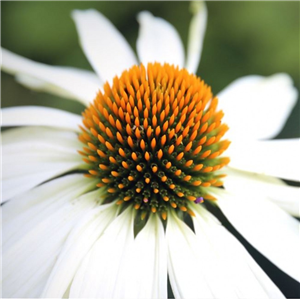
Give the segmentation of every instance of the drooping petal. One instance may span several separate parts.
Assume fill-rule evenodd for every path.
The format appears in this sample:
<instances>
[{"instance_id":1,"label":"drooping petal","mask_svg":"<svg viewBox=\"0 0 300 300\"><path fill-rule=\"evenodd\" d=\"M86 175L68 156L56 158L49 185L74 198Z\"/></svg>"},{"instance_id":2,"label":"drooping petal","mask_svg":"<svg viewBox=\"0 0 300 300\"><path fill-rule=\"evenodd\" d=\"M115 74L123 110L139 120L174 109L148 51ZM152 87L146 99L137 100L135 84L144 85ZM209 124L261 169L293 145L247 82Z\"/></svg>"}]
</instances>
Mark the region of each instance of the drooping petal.
<instances>
[{"instance_id":1,"label":"drooping petal","mask_svg":"<svg viewBox=\"0 0 300 300\"><path fill-rule=\"evenodd\" d=\"M151 215L146 225L137 236L134 242L133 249L134 253L133 255L134 263L131 262L131 266L130 267L134 269L132 273L134 277L129 279L126 285L130 285L129 291L136 290L136 295L134 296L138 299L167 299L167 259L165 235L162 223L157 215ZM131 295L127 292L128 299Z\"/></svg>"},{"instance_id":2,"label":"drooping petal","mask_svg":"<svg viewBox=\"0 0 300 300\"><path fill-rule=\"evenodd\" d=\"M232 141L232 142L226 153L230 158L230 167L242 170L286 179L298 181L300 177L299 162L300 138L296 138L294 139L273 140L265 141L242 141L244 142Z\"/></svg>"},{"instance_id":3,"label":"drooping petal","mask_svg":"<svg viewBox=\"0 0 300 300\"><path fill-rule=\"evenodd\" d=\"M45 91L67 98L76 100L87 106L94 99L102 84L99 78L93 73L88 71L67 67L50 66L27 59L11 52L5 49L1 48L2 56L2 62L1 69L10 74L15 75L17 80L22 84L29 88L40 91Z\"/></svg>"},{"instance_id":4,"label":"drooping petal","mask_svg":"<svg viewBox=\"0 0 300 300\"><path fill-rule=\"evenodd\" d=\"M205 264L202 265L205 275L210 282L213 293L216 298L249 298L253 299L270 298L285 298L277 287L256 263L242 245L204 208L199 205L192 205L194 211L196 216L193 220L195 231L203 253L200 255L205 256Z\"/></svg>"},{"instance_id":5,"label":"drooping petal","mask_svg":"<svg viewBox=\"0 0 300 300\"><path fill-rule=\"evenodd\" d=\"M44 181L71 170L81 168L82 164L80 156L76 151L82 147L74 132L57 130L49 128L37 127L24 127L5 131L2 135L3 149L3 185L2 196L4 201L10 198L28 190Z\"/></svg>"},{"instance_id":6,"label":"drooping petal","mask_svg":"<svg viewBox=\"0 0 300 300\"><path fill-rule=\"evenodd\" d=\"M299 255L300 251L299 230L299 222L274 204L258 194L255 197L251 194L230 195L224 191L216 191L218 199L217 203L228 219L243 236L259 251L267 258L282 270L300 282L300 262Z\"/></svg>"},{"instance_id":7,"label":"drooping petal","mask_svg":"<svg viewBox=\"0 0 300 300\"><path fill-rule=\"evenodd\" d=\"M2 126L44 126L57 127L63 129L74 131L80 131L78 125L82 123L82 120L80 116L72 113L57 109L47 107L31 106L20 106L16 107L4 108L1 110L2 114Z\"/></svg>"},{"instance_id":8,"label":"drooping petal","mask_svg":"<svg viewBox=\"0 0 300 300\"><path fill-rule=\"evenodd\" d=\"M165 63L173 64L181 69L184 65L184 49L179 35L175 28L169 23L163 19L153 16L149 11L144 11L139 13L137 18L140 25L139 33L137 41L137 51L140 62L144 64L158 62L162 64Z\"/></svg>"},{"instance_id":9,"label":"drooping petal","mask_svg":"<svg viewBox=\"0 0 300 300\"><path fill-rule=\"evenodd\" d=\"M218 94L219 102L219 109L223 110L225 115L222 121L229 125L230 129L227 135L228 138L237 140L266 139L274 137L281 131L297 100L297 90L293 87L293 83L290 77L286 74L276 74L270 77L254 76L248 76L238 79Z\"/></svg>"},{"instance_id":10,"label":"drooping petal","mask_svg":"<svg viewBox=\"0 0 300 300\"><path fill-rule=\"evenodd\" d=\"M84 177L82 174L73 174L71 175L67 175L53 180L41 185L14 198L4 204L5 210L2 217L3 223L6 227L7 237L12 238L15 232L20 232L24 226L18 227L17 224L22 224L26 222L29 224L28 220L30 220L34 217L44 217L43 213L51 202L52 205L62 205L58 200L63 198L66 195L71 198L75 198L88 191L94 188L95 182L89 178ZM31 214L29 218L22 221L23 216L29 216L29 210ZM48 195L47 200L43 201L45 199L40 195ZM5 238L6 235L3 235L3 243L7 242ZM8 230L9 226L5 223L10 223L12 227ZM18 217L17 221L14 219ZM53 208L54 211L57 208Z\"/></svg>"},{"instance_id":11,"label":"drooping petal","mask_svg":"<svg viewBox=\"0 0 300 300\"><path fill-rule=\"evenodd\" d=\"M166 233L168 252L168 273L173 293L176 298L188 298L192 299L197 298L214 298L214 297L204 277L203 271L201 267L201 262L199 261L198 250L201 254L201 247L199 247L195 234L175 215L169 213Z\"/></svg>"},{"instance_id":12,"label":"drooping petal","mask_svg":"<svg viewBox=\"0 0 300 300\"><path fill-rule=\"evenodd\" d=\"M96 199L95 192L83 195L77 199L72 197L72 193L68 194L64 194L58 199L53 199L53 195L45 194L42 187L39 190L39 202L31 208L25 211L11 222L8 222L3 228L3 233L7 241L3 246L3 293L5 297L22 298L27 297L34 298L40 296L49 276L63 244L70 231L78 221L82 215L93 208L97 204ZM10 228L14 226L20 228L15 233L13 238L8 237ZM44 210L39 214L32 213L38 211L40 206L44 206ZM3 212L6 212L4 204ZM98 195L100 191L96 191Z\"/></svg>"},{"instance_id":13,"label":"drooping petal","mask_svg":"<svg viewBox=\"0 0 300 300\"><path fill-rule=\"evenodd\" d=\"M116 215L117 207L114 203L112 204L99 206L88 212L72 230L69 235L61 251L50 275L42 295L42 298L62 298L70 285L81 262L92 247L95 242L100 236Z\"/></svg>"},{"instance_id":14,"label":"drooping petal","mask_svg":"<svg viewBox=\"0 0 300 300\"><path fill-rule=\"evenodd\" d=\"M299 217L300 197L300 188L298 187L290 186L280 179L268 176L237 170L229 167L225 169L228 176L224 178L224 185L226 190L233 193L240 193L244 192L248 193L257 194L264 196L271 200L293 216Z\"/></svg>"},{"instance_id":15,"label":"drooping petal","mask_svg":"<svg viewBox=\"0 0 300 300\"><path fill-rule=\"evenodd\" d=\"M137 62L133 51L128 43L122 35L113 25L109 20L100 13L92 9L83 11L77 10L73 11L72 16L75 22L79 36L81 45L90 63L96 72L104 82L108 81L111 82L114 77L121 74L125 70L138 63Z\"/></svg>"},{"instance_id":16,"label":"drooping petal","mask_svg":"<svg viewBox=\"0 0 300 300\"><path fill-rule=\"evenodd\" d=\"M114 220L105 231L104 233L94 245L88 254L84 259L79 268L72 283L70 291L70 298L77 298L81 297L90 298L124 298L125 295L121 295L122 291L125 291L126 283L123 282L133 277L132 268L128 268L128 264L133 263L130 258L132 255L132 247L134 239L133 232L133 226L134 212L129 208Z\"/></svg>"},{"instance_id":17,"label":"drooping petal","mask_svg":"<svg viewBox=\"0 0 300 300\"><path fill-rule=\"evenodd\" d=\"M60 201L66 201L70 198L74 198L86 191L90 190L94 187L91 182L86 182L79 174L78 177L70 176L66 176L66 180L59 179L55 180L51 183L46 183L23 194L12 199L12 200L5 204L5 210L4 219L5 233L3 236L4 245L8 246L18 241L29 230L33 229L36 223L38 223L43 220L43 218L47 217L48 212L59 208L63 202L58 202L59 198L64 199ZM41 202L43 199L41 195L47 191L49 194L52 187L53 189L53 195L49 196L42 204ZM66 183L74 184L78 184L78 187L71 190L66 186ZM66 192L69 198L64 197ZM59 189L65 187L64 191ZM24 201L28 202L24 206ZM56 186L60 187L58 190Z\"/></svg>"},{"instance_id":18,"label":"drooping petal","mask_svg":"<svg viewBox=\"0 0 300 300\"><path fill-rule=\"evenodd\" d=\"M204 38L206 29L207 17L207 10L205 2L199 1L195 1L191 3L191 10L193 14L193 17L190 24L188 39L187 57L186 62L186 69L192 73L196 73L199 65L202 51Z\"/></svg>"}]
</instances>

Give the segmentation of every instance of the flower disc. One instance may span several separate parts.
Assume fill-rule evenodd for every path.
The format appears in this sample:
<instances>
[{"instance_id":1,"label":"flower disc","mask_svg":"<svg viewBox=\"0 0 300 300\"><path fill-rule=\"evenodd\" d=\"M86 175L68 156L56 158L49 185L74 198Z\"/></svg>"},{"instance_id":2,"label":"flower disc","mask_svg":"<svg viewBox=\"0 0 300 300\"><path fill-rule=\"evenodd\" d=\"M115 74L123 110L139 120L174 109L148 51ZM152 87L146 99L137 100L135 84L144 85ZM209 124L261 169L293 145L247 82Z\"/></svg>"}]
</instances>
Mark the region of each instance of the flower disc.
<instances>
[{"instance_id":1,"label":"flower disc","mask_svg":"<svg viewBox=\"0 0 300 300\"><path fill-rule=\"evenodd\" d=\"M212 94L211 89L199 78L189 73L184 69L180 70L172 65L148 64L147 69L142 65L133 67L120 76L114 78L112 86L106 83L93 102L83 113L83 122L85 127L78 138L86 145L80 153L84 156L83 160L89 165L89 176L100 179L97 186L103 189L106 202L116 201L118 205L132 205L145 217L150 211L154 213L159 212L163 219L166 219L168 210L173 209L193 213L188 207L188 201L201 202L206 198L211 199L205 190L211 185L218 186L222 185L221 175L214 173L229 162L228 158L219 156L229 147L229 140L220 141L228 127L220 122L224 112L216 110L218 101Z\"/></svg>"}]
</instances>

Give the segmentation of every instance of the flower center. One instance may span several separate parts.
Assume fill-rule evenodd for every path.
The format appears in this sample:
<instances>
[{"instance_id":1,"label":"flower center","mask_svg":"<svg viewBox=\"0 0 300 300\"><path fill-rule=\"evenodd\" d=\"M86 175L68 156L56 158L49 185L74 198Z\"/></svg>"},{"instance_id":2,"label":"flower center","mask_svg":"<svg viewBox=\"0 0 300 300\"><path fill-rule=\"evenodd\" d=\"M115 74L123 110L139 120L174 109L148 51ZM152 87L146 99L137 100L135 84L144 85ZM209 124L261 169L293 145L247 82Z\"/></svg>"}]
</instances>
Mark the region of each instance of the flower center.
<instances>
[{"instance_id":1,"label":"flower center","mask_svg":"<svg viewBox=\"0 0 300 300\"><path fill-rule=\"evenodd\" d=\"M104 190L105 203L114 201L119 205L125 206L132 205L141 213L141 217L145 218L149 212L158 213L165 219L169 210L183 211L193 215L188 204L189 200L199 204L205 199L211 199L206 190L210 186L218 186L222 185L221 179L222 175L217 171L229 162L228 158L219 156L228 148L230 142L226 140L221 141L222 137L228 129L227 125L220 123L224 112L216 110L218 101L212 94L211 89L199 78L189 73L184 69L180 70L170 65L148 64L147 69L142 65L132 67L129 71L124 71L120 77L115 77L111 87L107 82L104 86L104 92L100 91L96 98L83 114L83 123L85 127L79 137L80 141L87 145L79 153L84 156L83 160L89 165L89 172L88 176L99 179L98 187Z\"/></svg>"}]
</instances>

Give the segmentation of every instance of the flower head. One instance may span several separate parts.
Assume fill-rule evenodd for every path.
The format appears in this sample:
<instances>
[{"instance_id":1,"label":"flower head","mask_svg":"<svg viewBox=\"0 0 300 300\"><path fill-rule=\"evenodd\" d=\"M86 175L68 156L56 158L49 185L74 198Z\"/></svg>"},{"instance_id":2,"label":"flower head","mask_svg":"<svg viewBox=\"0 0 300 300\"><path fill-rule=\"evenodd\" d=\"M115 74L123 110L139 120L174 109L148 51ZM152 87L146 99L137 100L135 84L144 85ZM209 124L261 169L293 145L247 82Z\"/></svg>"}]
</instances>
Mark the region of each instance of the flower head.
<instances>
[{"instance_id":1,"label":"flower head","mask_svg":"<svg viewBox=\"0 0 300 300\"><path fill-rule=\"evenodd\" d=\"M163 65L157 63L146 66L134 66L130 70L123 72L120 78L115 77L112 87L107 83L104 87L104 92L99 92L95 100L83 113L83 126L79 139L86 145L80 153L84 156L84 160L89 166L89 177L97 178L99 182L97 186L105 190L104 203L114 201L123 206L133 205L135 209L140 211L143 220L150 212L160 214L162 218L166 220L169 209L180 210L195 215L188 205L188 201L197 201L207 197L211 199L205 188L209 186L222 186L221 175L213 172L220 169L229 162L228 158L220 156L228 146L229 142L221 139L229 127L221 123L223 112L217 110L217 98L212 95L210 87L194 75L167 64Z\"/></svg>"},{"instance_id":2,"label":"flower head","mask_svg":"<svg viewBox=\"0 0 300 300\"><path fill-rule=\"evenodd\" d=\"M193 16L190 28L186 61L178 34L171 24L146 12L139 13L140 32L137 44L138 60L124 38L103 15L93 10L73 12L82 47L96 73L73 69L52 67L30 61L3 49L2 69L15 75L19 83L36 90L43 90L82 102L87 106L81 117L61 110L38 107L3 108L3 126L23 126L3 131L3 201L3 219L3 289L5 297L167 298L167 277L176 298L283 298L281 292L233 235L224 228L208 208L211 203L219 207L254 247L290 276L299 280L299 256L298 221L288 214L297 215L297 195L299 188L286 185L279 177L296 180L298 169L289 163L296 155L298 140L258 141L272 137L280 130L296 101L297 94L288 75L278 74L267 78L252 76L237 80L217 96L213 95L210 87L194 74L199 64L206 24L207 12L204 3L194 2L192 6ZM270 102L276 109L276 118L264 120ZM288 145L290 155L284 160L274 160L270 153L280 157ZM230 126L227 135L232 142L222 138Z\"/></svg>"}]
</instances>

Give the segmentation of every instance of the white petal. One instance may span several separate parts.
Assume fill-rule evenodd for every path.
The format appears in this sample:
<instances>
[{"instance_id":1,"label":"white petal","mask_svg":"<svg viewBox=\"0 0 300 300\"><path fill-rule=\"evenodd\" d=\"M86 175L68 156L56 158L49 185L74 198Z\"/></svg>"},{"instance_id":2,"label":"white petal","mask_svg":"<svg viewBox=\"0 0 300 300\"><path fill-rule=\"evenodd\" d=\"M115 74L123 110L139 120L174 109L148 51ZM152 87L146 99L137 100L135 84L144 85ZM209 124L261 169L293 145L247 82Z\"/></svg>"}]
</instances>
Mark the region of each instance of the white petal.
<instances>
[{"instance_id":1,"label":"white petal","mask_svg":"<svg viewBox=\"0 0 300 300\"><path fill-rule=\"evenodd\" d=\"M299 155L300 145L300 139L295 139L272 140L266 141L242 141L244 142L232 141L232 142L226 153L230 158L230 167L246 171L287 179L298 181L300 177L300 171L299 167L300 163Z\"/></svg>"},{"instance_id":2,"label":"white petal","mask_svg":"<svg viewBox=\"0 0 300 300\"><path fill-rule=\"evenodd\" d=\"M199 247L195 234L188 228L186 224L179 220L177 216L169 213L166 234L168 249L168 272L171 285L175 298L215 298L205 280L200 259L199 261L198 250L201 254L201 247Z\"/></svg>"},{"instance_id":3,"label":"white petal","mask_svg":"<svg viewBox=\"0 0 300 300\"><path fill-rule=\"evenodd\" d=\"M39 127L28 127L8 130L2 133L3 149L3 185L2 196L4 201L18 194L30 189L46 180L71 170L81 168L82 164L80 156L76 151L82 147L75 133L47 128Z\"/></svg>"},{"instance_id":4,"label":"white petal","mask_svg":"<svg viewBox=\"0 0 300 300\"><path fill-rule=\"evenodd\" d=\"M223 191L218 190L218 199L217 203L220 207L226 216L236 229L259 251L267 258L290 276L300 281L300 259L299 222L271 202L263 198L259 194L255 197L251 194L244 193L237 195L230 195Z\"/></svg>"},{"instance_id":5,"label":"white petal","mask_svg":"<svg viewBox=\"0 0 300 300\"><path fill-rule=\"evenodd\" d=\"M202 251L201 255L205 257L205 264L202 265L205 275L209 281L215 297L218 298L252 298L285 298L277 287L256 263L241 244L204 208L199 205L193 205L193 210L197 216L193 220L197 238L201 246Z\"/></svg>"},{"instance_id":6,"label":"white petal","mask_svg":"<svg viewBox=\"0 0 300 300\"><path fill-rule=\"evenodd\" d=\"M9 247L19 240L28 232L34 229L37 223L41 222L50 214L54 212L67 203L69 203L70 199L74 199L86 192L92 190L95 186L95 181L91 180L87 181L82 175L72 176L73 175L54 180L50 183L46 183L13 199L4 205L4 221L5 231L3 234L3 241L5 246ZM66 185L67 183L72 184L72 189L68 188ZM76 188L73 186L77 184ZM28 202L24 204L25 201Z\"/></svg>"},{"instance_id":7,"label":"white petal","mask_svg":"<svg viewBox=\"0 0 300 300\"><path fill-rule=\"evenodd\" d=\"M139 33L137 41L137 51L140 61L145 65L156 62L173 64L180 67L178 68L183 68L184 64L184 49L179 35L174 27L169 23L163 19L153 16L149 11L145 11L139 13L137 18L140 25Z\"/></svg>"},{"instance_id":8,"label":"white petal","mask_svg":"<svg viewBox=\"0 0 300 300\"><path fill-rule=\"evenodd\" d=\"M266 197L271 200L293 216L300 216L299 212L300 202L300 188L287 185L285 182L277 178L266 176L264 175L246 172L230 168L226 168L226 173L228 176L224 178L224 185L227 190L233 193L240 193L245 192L255 194L259 194Z\"/></svg>"},{"instance_id":9,"label":"white petal","mask_svg":"<svg viewBox=\"0 0 300 300\"><path fill-rule=\"evenodd\" d=\"M187 57L186 64L186 68L190 73L196 73L199 65L202 51L204 38L206 29L207 17L207 10L205 2L199 1L193 1L191 4L191 8L193 15L190 25L188 39Z\"/></svg>"},{"instance_id":10,"label":"white petal","mask_svg":"<svg viewBox=\"0 0 300 300\"><path fill-rule=\"evenodd\" d=\"M136 290L135 298L140 299L167 299L167 259L165 235L162 223L157 215L152 214L149 219L146 225L136 237L133 247L134 255L133 254L134 261L130 267L134 269L132 272L135 280L130 279L125 285L131 285L130 290ZM128 299L131 295L127 292Z\"/></svg>"},{"instance_id":11,"label":"white petal","mask_svg":"<svg viewBox=\"0 0 300 300\"><path fill-rule=\"evenodd\" d=\"M5 297L14 297L18 298L25 297L39 297L44 287L63 244L70 231L78 221L83 214L91 209L96 205L94 192L82 196L76 199L67 195L57 200L62 205L56 206L47 200L47 196L41 192L40 199L48 202L50 206L44 214L43 218L39 215L32 216L32 210L30 209L25 213L23 213L23 218L16 218L7 227L14 225L22 229L16 233L19 238L10 241L4 244L3 251L3 290ZM2 233L7 234L5 225ZM36 210L34 205L31 209Z\"/></svg>"},{"instance_id":12,"label":"white petal","mask_svg":"<svg viewBox=\"0 0 300 300\"><path fill-rule=\"evenodd\" d=\"M282 129L293 108L296 104L298 92L293 86L291 78L286 74L276 74L270 77L254 76L249 76L238 79L232 83L218 95L219 101L219 109L223 110L225 114L223 120L230 128L227 137L231 139L235 139L239 140L244 139L265 139L275 137Z\"/></svg>"},{"instance_id":13,"label":"white petal","mask_svg":"<svg viewBox=\"0 0 300 300\"><path fill-rule=\"evenodd\" d=\"M81 11L77 10L73 11L72 16L75 22L79 36L81 45L91 65L103 81L104 82L108 81L111 82L114 77L120 74L125 70L138 63L137 62L134 53L130 46L122 35L107 18L95 10L89 9L91 10Z\"/></svg>"},{"instance_id":14,"label":"white petal","mask_svg":"<svg viewBox=\"0 0 300 300\"><path fill-rule=\"evenodd\" d=\"M300 188L298 187L294 187L283 184L282 187L277 186L275 189L270 190L268 197L271 201L287 212L293 216L300 218Z\"/></svg>"},{"instance_id":15,"label":"white petal","mask_svg":"<svg viewBox=\"0 0 300 300\"><path fill-rule=\"evenodd\" d=\"M87 213L71 231L67 239L52 271L42 295L42 298L62 298L71 283L74 276L81 262L92 247L95 242L100 236L116 215L117 206L113 203L112 205L104 205L96 207L95 209Z\"/></svg>"},{"instance_id":16,"label":"white petal","mask_svg":"<svg viewBox=\"0 0 300 300\"><path fill-rule=\"evenodd\" d=\"M45 107L33 106L19 106L17 107L4 108L1 110L2 114L2 126L45 126L56 127L73 131L80 131L78 125L82 124L82 118L78 115L72 113L57 109Z\"/></svg>"},{"instance_id":17,"label":"white petal","mask_svg":"<svg viewBox=\"0 0 300 300\"><path fill-rule=\"evenodd\" d=\"M50 66L29 60L11 52L5 49L1 48L2 54L2 70L16 76L19 82L29 88L36 90L49 92L64 97L77 100L87 106L94 99L102 84L95 74L91 73L92 72L66 67Z\"/></svg>"},{"instance_id":18,"label":"white petal","mask_svg":"<svg viewBox=\"0 0 300 300\"><path fill-rule=\"evenodd\" d=\"M38 224L42 224L48 217L63 209L66 211L70 209L70 205L78 205L75 203L82 201L83 204L89 205L93 205L98 202L101 195L99 191L90 192L95 186L95 181L87 182L81 175L81 178L71 177L67 181L59 179L55 180L51 183L47 183L32 190L19 197L13 199L7 204L4 205L3 213L6 217L6 221L3 225L3 244L6 249L10 249L9 251L18 245L20 240L30 232L34 232ZM12 209L16 207L20 202L29 200L30 205L28 205L20 212L16 214ZM73 190L66 188L60 191L55 190L57 185L61 187L67 183L77 185L76 189L73 185ZM48 192L50 187L54 187L54 192L52 194ZM53 219L53 225L56 219Z\"/></svg>"},{"instance_id":19,"label":"white petal","mask_svg":"<svg viewBox=\"0 0 300 300\"><path fill-rule=\"evenodd\" d=\"M32 216L27 221L34 217L40 216L49 204L60 205L60 202L55 202L66 195L75 198L89 190L94 181L89 178L84 177L82 174L73 174L71 175L67 175L53 180L39 186L19 196L15 197L10 201L5 203L3 207L5 207L5 212L3 215L3 220L4 224L12 222L13 227L12 228L13 231L9 231L8 237L12 237L15 231L19 231L21 229L15 226L18 224L23 223L23 221L14 221L15 218L21 218L23 214L28 215L28 210L31 210ZM44 201L44 195L47 195L47 200ZM31 208L38 209L37 212ZM6 232L8 232L8 228L6 225ZM5 238L3 242L6 242Z\"/></svg>"},{"instance_id":20,"label":"white petal","mask_svg":"<svg viewBox=\"0 0 300 300\"><path fill-rule=\"evenodd\" d=\"M128 260L132 254L132 247L134 239L133 232L133 224L134 214L132 209L127 209L111 223L104 233L96 243L81 264L74 278L70 291L70 297L77 298L81 297L88 298L125 298L121 294L122 290L125 290L126 285L124 282L133 276L132 269L126 267L135 261ZM127 277L123 277L126 273Z\"/></svg>"}]
</instances>

